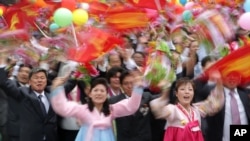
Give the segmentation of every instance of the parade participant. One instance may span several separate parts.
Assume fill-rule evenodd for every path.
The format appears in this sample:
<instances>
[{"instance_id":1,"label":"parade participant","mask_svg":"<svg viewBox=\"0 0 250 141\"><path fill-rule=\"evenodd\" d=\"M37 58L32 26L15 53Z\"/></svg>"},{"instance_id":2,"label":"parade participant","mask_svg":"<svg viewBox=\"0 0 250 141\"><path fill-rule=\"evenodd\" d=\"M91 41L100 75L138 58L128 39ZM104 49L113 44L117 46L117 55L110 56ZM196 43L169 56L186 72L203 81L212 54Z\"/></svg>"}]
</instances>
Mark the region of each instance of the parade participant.
<instances>
[{"instance_id":1,"label":"parade participant","mask_svg":"<svg viewBox=\"0 0 250 141\"><path fill-rule=\"evenodd\" d=\"M71 102L66 99L63 87L61 85L66 82L67 77L59 77L54 80L52 87L51 100L53 108L59 115L66 117L74 117L80 120L81 124L82 122L81 128L76 138L76 141L89 141L93 140L98 141L104 140L115 141L115 137L113 131L112 125L112 121L114 118L131 115L138 109L140 102L143 90L142 85L142 78L139 76L135 76L135 86L133 90L131 98L122 101L115 104L108 104L108 86L107 81L103 78L97 78L92 81L89 96L89 100L87 104L82 105L75 102Z\"/></svg>"},{"instance_id":2,"label":"parade participant","mask_svg":"<svg viewBox=\"0 0 250 141\"><path fill-rule=\"evenodd\" d=\"M165 132L164 141L204 141L200 127L201 116L211 115L217 112L221 109L224 102L223 87L221 82L219 73L217 73L212 77L218 81L216 87L209 97L205 101L198 103L192 103L194 96L194 85L193 81L187 78L181 78L176 82L175 87L175 95L177 99L175 104L167 104L169 100L168 95L169 94L167 84L161 85L163 93L166 92L162 96L152 101L150 105L154 114L158 118L162 118L167 120L166 130Z\"/></svg>"}]
</instances>

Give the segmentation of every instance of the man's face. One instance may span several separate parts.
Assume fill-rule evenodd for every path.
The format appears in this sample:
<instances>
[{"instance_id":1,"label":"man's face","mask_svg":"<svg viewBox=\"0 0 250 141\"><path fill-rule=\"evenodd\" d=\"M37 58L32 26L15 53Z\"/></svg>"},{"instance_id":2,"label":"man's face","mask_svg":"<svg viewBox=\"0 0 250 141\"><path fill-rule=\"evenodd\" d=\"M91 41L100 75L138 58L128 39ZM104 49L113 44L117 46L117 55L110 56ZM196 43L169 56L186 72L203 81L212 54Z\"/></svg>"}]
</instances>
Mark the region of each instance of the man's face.
<instances>
[{"instance_id":1,"label":"man's face","mask_svg":"<svg viewBox=\"0 0 250 141\"><path fill-rule=\"evenodd\" d=\"M241 75L238 73L232 72L234 73L229 73L226 77L225 75L223 79L224 81L223 82L225 87L227 87L229 89L234 89L235 88L240 84L241 80Z\"/></svg>"},{"instance_id":2,"label":"man's face","mask_svg":"<svg viewBox=\"0 0 250 141\"><path fill-rule=\"evenodd\" d=\"M29 81L29 74L31 70L29 67L21 67L18 72L17 77L18 82L22 83L23 84L27 84Z\"/></svg>"},{"instance_id":3,"label":"man's face","mask_svg":"<svg viewBox=\"0 0 250 141\"><path fill-rule=\"evenodd\" d=\"M123 90L126 95L131 96L133 88L134 83L134 79L132 75L127 75L129 76L126 76L123 80L121 85Z\"/></svg>"},{"instance_id":4,"label":"man's face","mask_svg":"<svg viewBox=\"0 0 250 141\"><path fill-rule=\"evenodd\" d=\"M135 62L138 66L143 66L145 60L144 56L138 53L137 53L132 56L132 57Z\"/></svg>"},{"instance_id":5,"label":"man's face","mask_svg":"<svg viewBox=\"0 0 250 141\"><path fill-rule=\"evenodd\" d=\"M34 73L31 77L29 81L30 86L32 89L33 90L39 93L43 92L47 84L47 78L45 73L43 72L36 72L38 73Z\"/></svg>"},{"instance_id":6,"label":"man's face","mask_svg":"<svg viewBox=\"0 0 250 141\"><path fill-rule=\"evenodd\" d=\"M119 55L117 54L113 54L115 55L111 55L109 58L109 63L110 67L118 66L118 67L122 65L122 63Z\"/></svg>"}]
</instances>

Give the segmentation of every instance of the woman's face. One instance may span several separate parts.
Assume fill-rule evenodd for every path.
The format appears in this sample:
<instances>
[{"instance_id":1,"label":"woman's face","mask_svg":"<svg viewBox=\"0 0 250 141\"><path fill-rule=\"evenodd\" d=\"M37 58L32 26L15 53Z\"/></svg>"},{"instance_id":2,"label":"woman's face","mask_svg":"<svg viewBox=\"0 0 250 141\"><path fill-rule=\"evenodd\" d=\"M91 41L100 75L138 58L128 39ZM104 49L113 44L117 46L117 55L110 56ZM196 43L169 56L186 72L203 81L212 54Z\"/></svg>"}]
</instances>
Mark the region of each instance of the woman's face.
<instances>
[{"instance_id":1,"label":"woman's face","mask_svg":"<svg viewBox=\"0 0 250 141\"><path fill-rule=\"evenodd\" d=\"M191 42L190 46L190 50L197 51L199 48L199 42L198 41L195 41Z\"/></svg>"},{"instance_id":2,"label":"woman's face","mask_svg":"<svg viewBox=\"0 0 250 141\"><path fill-rule=\"evenodd\" d=\"M114 74L114 76L110 78L110 86L113 88L120 88L121 84L120 86L120 79L119 79L121 74L119 71L118 74L117 72L115 76Z\"/></svg>"},{"instance_id":3,"label":"woman's face","mask_svg":"<svg viewBox=\"0 0 250 141\"><path fill-rule=\"evenodd\" d=\"M176 95L177 98L179 103L185 107L185 106L189 106L190 105L192 100L193 100L194 95L194 91L193 87L191 83L185 83L187 84L183 84L179 86L177 90Z\"/></svg>"},{"instance_id":4,"label":"woman's face","mask_svg":"<svg viewBox=\"0 0 250 141\"><path fill-rule=\"evenodd\" d=\"M107 98L107 91L105 86L101 84L96 85L91 91L90 90L89 96L92 100L94 104L94 105L99 104L103 104Z\"/></svg>"}]
</instances>

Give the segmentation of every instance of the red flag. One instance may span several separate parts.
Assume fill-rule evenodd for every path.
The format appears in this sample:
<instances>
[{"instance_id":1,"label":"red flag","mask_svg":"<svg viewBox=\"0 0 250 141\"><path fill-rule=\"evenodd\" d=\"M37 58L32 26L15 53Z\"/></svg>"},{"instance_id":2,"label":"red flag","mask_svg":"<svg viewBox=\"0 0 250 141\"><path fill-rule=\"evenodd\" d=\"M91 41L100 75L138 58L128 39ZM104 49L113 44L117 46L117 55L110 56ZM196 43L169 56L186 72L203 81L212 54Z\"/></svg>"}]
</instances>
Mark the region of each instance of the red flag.
<instances>
[{"instance_id":1,"label":"red flag","mask_svg":"<svg viewBox=\"0 0 250 141\"><path fill-rule=\"evenodd\" d=\"M228 55L229 56L226 56L217 62L212 67L205 71L204 79L206 77L207 77L210 72L214 70L218 70L221 72L222 76L226 76L230 73L233 72L237 72L241 74L241 86L244 86L250 82L250 70L249 72L250 64L250 45L249 45L242 47Z\"/></svg>"},{"instance_id":2,"label":"red flag","mask_svg":"<svg viewBox=\"0 0 250 141\"><path fill-rule=\"evenodd\" d=\"M78 62L85 63L90 61L100 56L101 56L115 47L117 46L115 45L121 45L123 42L123 40L99 29L95 28L91 28L87 31L84 31L80 32L77 34L79 42L82 44L80 47L70 48L68 52L68 58L72 60L74 60Z\"/></svg>"},{"instance_id":3,"label":"red flag","mask_svg":"<svg viewBox=\"0 0 250 141\"><path fill-rule=\"evenodd\" d=\"M163 8L166 4L167 3L166 0L129 0L127 1L137 7L147 8L152 9L162 10Z\"/></svg>"}]
</instances>

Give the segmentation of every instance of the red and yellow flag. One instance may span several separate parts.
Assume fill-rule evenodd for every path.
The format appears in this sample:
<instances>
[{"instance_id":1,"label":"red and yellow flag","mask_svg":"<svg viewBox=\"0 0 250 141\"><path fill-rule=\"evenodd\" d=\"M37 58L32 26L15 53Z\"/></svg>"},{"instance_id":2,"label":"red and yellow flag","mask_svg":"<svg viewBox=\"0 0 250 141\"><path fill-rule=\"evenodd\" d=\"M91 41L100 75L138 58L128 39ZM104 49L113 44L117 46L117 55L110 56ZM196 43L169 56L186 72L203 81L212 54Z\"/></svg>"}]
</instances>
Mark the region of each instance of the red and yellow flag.
<instances>
[{"instance_id":1,"label":"red and yellow flag","mask_svg":"<svg viewBox=\"0 0 250 141\"><path fill-rule=\"evenodd\" d=\"M250 60L250 45L248 45L243 47L242 47L228 55L229 56L226 56L217 62L212 67L205 71L205 76L208 76L210 72L214 70L218 70L221 72L222 76L226 76L231 72L237 72L241 74L241 86L245 86L245 85L250 83Z\"/></svg>"},{"instance_id":2,"label":"red and yellow flag","mask_svg":"<svg viewBox=\"0 0 250 141\"><path fill-rule=\"evenodd\" d=\"M101 56L112 49L118 45L119 45L123 44L123 40L99 29L91 27L88 31L84 31L80 32L77 34L78 40L81 44L81 45L82 46L69 48L68 53L68 58L71 60L77 61L78 62L85 63L90 61Z\"/></svg>"}]
</instances>

